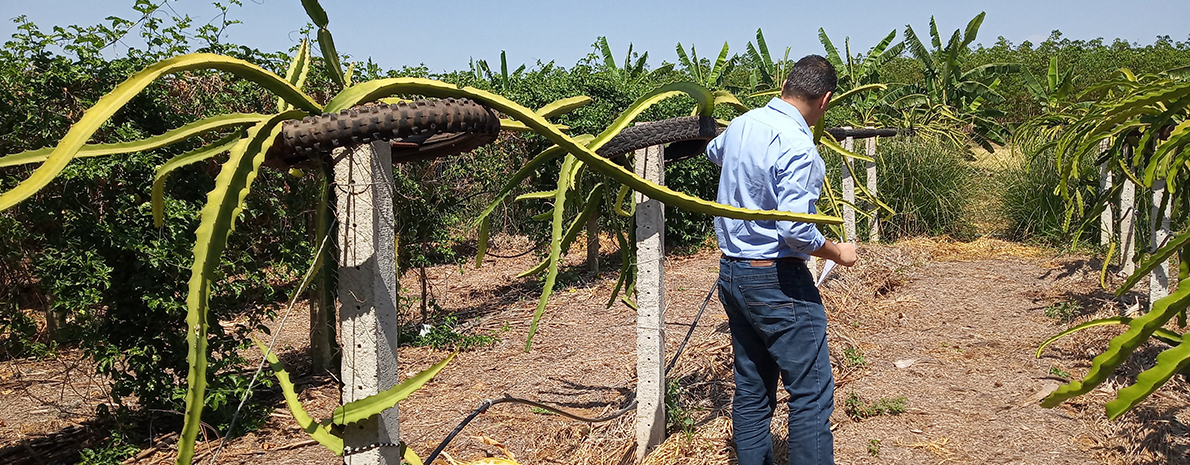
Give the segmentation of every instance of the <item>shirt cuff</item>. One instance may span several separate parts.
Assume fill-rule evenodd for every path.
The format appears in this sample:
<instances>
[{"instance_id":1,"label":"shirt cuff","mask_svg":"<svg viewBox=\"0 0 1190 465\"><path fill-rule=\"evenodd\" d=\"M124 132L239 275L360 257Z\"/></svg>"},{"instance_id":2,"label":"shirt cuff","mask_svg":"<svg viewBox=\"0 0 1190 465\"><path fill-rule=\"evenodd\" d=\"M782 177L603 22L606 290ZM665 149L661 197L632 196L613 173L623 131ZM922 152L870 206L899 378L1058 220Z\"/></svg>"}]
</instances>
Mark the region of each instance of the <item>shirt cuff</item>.
<instances>
[{"instance_id":1,"label":"shirt cuff","mask_svg":"<svg viewBox=\"0 0 1190 465\"><path fill-rule=\"evenodd\" d=\"M821 248L824 245L826 238L814 227L814 236L807 242L790 243L791 241L786 242L795 253L809 255Z\"/></svg>"}]
</instances>

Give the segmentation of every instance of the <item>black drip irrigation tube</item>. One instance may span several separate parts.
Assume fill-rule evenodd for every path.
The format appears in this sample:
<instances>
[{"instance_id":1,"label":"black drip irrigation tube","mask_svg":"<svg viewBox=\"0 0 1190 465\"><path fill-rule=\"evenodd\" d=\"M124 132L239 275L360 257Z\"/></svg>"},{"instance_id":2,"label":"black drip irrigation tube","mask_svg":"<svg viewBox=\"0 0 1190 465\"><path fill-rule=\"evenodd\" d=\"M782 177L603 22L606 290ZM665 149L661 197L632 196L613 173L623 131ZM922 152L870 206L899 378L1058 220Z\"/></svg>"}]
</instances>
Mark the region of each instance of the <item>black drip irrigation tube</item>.
<instances>
[{"instance_id":1,"label":"black drip irrigation tube","mask_svg":"<svg viewBox=\"0 0 1190 465\"><path fill-rule=\"evenodd\" d=\"M634 409L637 404L636 393L632 392L633 399L628 405L613 413L600 417L592 418L580 416L541 402L515 397L508 394L498 398L485 400L472 412L463 419L447 436L427 458L423 463L432 464L448 445L464 428L468 424L479 415L485 412L494 405L505 403L518 403L547 410L568 418L589 423L600 423L612 420ZM709 290L697 314L683 340L665 369L666 376L674 366L689 341L717 286L717 281Z\"/></svg>"}]
</instances>

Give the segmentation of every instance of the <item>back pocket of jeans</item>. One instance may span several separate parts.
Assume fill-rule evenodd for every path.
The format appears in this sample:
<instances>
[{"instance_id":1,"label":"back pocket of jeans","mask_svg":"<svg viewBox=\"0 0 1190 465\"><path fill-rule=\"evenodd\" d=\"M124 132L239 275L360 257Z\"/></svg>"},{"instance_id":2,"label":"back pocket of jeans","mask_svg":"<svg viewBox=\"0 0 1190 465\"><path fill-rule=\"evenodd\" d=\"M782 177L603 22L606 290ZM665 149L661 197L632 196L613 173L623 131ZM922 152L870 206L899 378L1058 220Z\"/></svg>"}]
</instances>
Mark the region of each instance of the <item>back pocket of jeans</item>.
<instances>
[{"instance_id":1,"label":"back pocket of jeans","mask_svg":"<svg viewBox=\"0 0 1190 465\"><path fill-rule=\"evenodd\" d=\"M798 303L782 290L779 282L765 282L763 283L757 283L741 284L739 288L746 304L751 307L761 306L775 309L793 307Z\"/></svg>"}]
</instances>

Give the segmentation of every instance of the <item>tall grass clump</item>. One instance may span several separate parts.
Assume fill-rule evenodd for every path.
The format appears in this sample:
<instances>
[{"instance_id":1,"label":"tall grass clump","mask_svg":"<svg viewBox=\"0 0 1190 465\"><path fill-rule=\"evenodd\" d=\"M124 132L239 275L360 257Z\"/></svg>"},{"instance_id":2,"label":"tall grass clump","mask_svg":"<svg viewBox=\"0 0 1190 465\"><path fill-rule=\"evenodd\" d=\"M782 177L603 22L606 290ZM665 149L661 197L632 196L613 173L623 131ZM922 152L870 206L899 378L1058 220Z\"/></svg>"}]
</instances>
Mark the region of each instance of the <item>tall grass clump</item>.
<instances>
[{"instance_id":1,"label":"tall grass clump","mask_svg":"<svg viewBox=\"0 0 1190 465\"><path fill-rule=\"evenodd\" d=\"M924 138L899 137L879 139L877 151L878 187L880 199L888 204L896 213L890 217L881 219L882 237L887 240L924 235L951 235L960 237L969 235L971 228L965 214L971 188L972 169L964 164L964 152L959 148L953 148L934 140ZM841 165L838 157L830 153L827 157L828 173L834 183L839 177ZM864 182L863 162L855 162L857 183ZM863 231L866 221L858 220L861 238L867 236Z\"/></svg>"},{"instance_id":2,"label":"tall grass clump","mask_svg":"<svg viewBox=\"0 0 1190 465\"><path fill-rule=\"evenodd\" d=\"M1046 150L1026 157L1023 161L1009 166L1000 173L1003 188L1001 192L1001 209L1007 224L1005 232L1007 237L1013 240L1038 242L1054 245L1064 241L1063 227L1065 206L1063 198L1054 191L1052 186L1058 185L1060 174L1055 162L1052 150Z\"/></svg>"},{"instance_id":3,"label":"tall grass clump","mask_svg":"<svg viewBox=\"0 0 1190 465\"><path fill-rule=\"evenodd\" d=\"M1077 223L1066 227L1066 205L1062 196L1054 191L1054 186L1058 185L1061 176L1052 147L1028 152L1023 160L1008 163L999 173L1001 190L1000 210L1006 222L1005 234L1009 240L1032 242L1056 246L1070 244ZM1091 203L1097 193L1097 171L1091 163L1083 162L1080 167L1079 179L1085 180L1077 188L1082 191L1085 205L1084 211L1089 211ZM1080 239L1092 239L1096 228L1085 228ZM1078 222L1080 218L1073 218L1071 222Z\"/></svg>"}]
</instances>

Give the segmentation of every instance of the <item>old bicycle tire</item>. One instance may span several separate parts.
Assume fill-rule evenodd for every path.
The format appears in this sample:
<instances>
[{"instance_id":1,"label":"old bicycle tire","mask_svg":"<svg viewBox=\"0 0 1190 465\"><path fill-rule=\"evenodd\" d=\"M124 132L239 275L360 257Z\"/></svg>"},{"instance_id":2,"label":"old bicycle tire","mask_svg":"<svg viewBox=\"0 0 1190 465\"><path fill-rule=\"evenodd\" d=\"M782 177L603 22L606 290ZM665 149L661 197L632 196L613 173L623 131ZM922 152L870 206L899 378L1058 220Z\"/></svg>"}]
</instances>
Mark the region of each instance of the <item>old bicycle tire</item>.
<instances>
[{"instance_id":1,"label":"old bicycle tire","mask_svg":"<svg viewBox=\"0 0 1190 465\"><path fill-rule=\"evenodd\" d=\"M665 149L664 156L666 162L675 162L687 159L703 153L708 142L725 129L719 127L715 119L711 117L690 116L668 119L627 127L598 150L597 154L610 159L615 159L635 150L661 144L669 144Z\"/></svg>"},{"instance_id":2,"label":"old bicycle tire","mask_svg":"<svg viewBox=\"0 0 1190 465\"><path fill-rule=\"evenodd\" d=\"M500 129L500 123L496 114L488 108L470 100L449 98L438 100L418 100L393 104L378 104L354 107L340 112L308 117L299 121L287 122L269 154L269 164L288 166L299 165L310 159L322 156L337 147L383 140L391 142L393 163L398 163L440 157L468 151L495 141Z\"/></svg>"}]
</instances>

